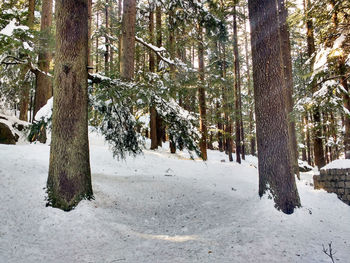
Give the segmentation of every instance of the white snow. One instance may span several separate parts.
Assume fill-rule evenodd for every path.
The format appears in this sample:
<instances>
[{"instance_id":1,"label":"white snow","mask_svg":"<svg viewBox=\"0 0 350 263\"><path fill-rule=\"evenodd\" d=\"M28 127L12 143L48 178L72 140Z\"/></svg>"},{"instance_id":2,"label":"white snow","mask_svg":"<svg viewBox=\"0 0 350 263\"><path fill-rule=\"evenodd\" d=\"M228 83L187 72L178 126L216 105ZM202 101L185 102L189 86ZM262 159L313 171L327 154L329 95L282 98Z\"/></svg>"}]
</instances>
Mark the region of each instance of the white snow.
<instances>
[{"instance_id":1,"label":"white snow","mask_svg":"<svg viewBox=\"0 0 350 263\"><path fill-rule=\"evenodd\" d=\"M169 154L167 143L163 149L155 151L146 150L144 155L124 161L115 160L101 136L91 131L90 143L92 178L95 200L82 202L70 213L45 206L45 189L49 159L49 146L40 144L8 146L0 144L0 262L30 263L35 262L143 262L171 262L217 262L221 263L238 262L329 262L329 258L322 252L322 246L331 242L338 262L347 262L350 255L350 207L343 203L333 194L315 190L311 186L313 172L301 174L302 180L297 183L303 206L292 215L286 215L274 209L272 199L258 197L258 180L257 171L252 162L256 162L256 157L251 157L241 165L228 162L224 153L209 151L209 161L203 162L199 160L191 161L185 153Z\"/></svg>"},{"instance_id":2,"label":"white snow","mask_svg":"<svg viewBox=\"0 0 350 263\"><path fill-rule=\"evenodd\" d=\"M26 26L20 26L16 25L16 19L14 19L10 21L9 24L5 25L7 26L1 30L0 33L1 34L11 37L10 36L14 35L13 34L14 30L19 29L23 30L27 30L30 29Z\"/></svg>"},{"instance_id":3,"label":"white snow","mask_svg":"<svg viewBox=\"0 0 350 263\"><path fill-rule=\"evenodd\" d=\"M46 123L47 122L49 118L50 119L52 115L53 103L53 97L51 97L47 102L36 114L34 120L39 121L43 119Z\"/></svg>"},{"instance_id":4,"label":"white snow","mask_svg":"<svg viewBox=\"0 0 350 263\"><path fill-rule=\"evenodd\" d=\"M326 165L327 166L322 167L322 169L345 169L350 168L350 159L337 159L339 160L335 160Z\"/></svg>"}]
</instances>

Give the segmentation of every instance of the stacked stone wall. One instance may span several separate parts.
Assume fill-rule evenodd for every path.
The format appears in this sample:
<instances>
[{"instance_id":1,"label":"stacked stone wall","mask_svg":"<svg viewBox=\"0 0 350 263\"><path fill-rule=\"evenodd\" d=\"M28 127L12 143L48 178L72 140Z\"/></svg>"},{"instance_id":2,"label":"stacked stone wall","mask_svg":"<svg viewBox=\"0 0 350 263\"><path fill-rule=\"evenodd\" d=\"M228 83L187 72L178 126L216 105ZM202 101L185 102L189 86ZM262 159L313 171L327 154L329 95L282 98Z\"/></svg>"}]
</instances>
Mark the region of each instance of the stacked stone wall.
<instances>
[{"instance_id":1,"label":"stacked stone wall","mask_svg":"<svg viewBox=\"0 0 350 263\"><path fill-rule=\"evenodd\" d=\"M330 193L336 193L339 199L340 199L347 204L350 205L350 169L321 169L320 174L313 177L314 181L314 189L323 189Z\"/></svg>"}]
</instances>

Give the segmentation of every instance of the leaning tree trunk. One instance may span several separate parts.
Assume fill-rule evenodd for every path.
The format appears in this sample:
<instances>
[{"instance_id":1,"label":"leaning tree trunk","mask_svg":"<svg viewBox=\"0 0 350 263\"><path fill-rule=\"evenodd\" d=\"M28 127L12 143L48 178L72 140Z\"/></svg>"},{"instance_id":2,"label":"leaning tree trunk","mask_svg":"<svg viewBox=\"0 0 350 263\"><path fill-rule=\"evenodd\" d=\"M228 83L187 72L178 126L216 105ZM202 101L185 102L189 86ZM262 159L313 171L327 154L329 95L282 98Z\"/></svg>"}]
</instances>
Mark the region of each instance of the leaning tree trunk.
<instances>
[{"instance_id":1,"label":"leaning tree trunk","mask_svg":"<svg viewBox=\"0 0 350 263\"><path fill-rule=\"evenodd\" d=\"M22 80L20 99L20 117L19 115L20 120L27 121L28 119L28 111L30 99L29 98L30 88L30 84L26 79L26 75L29 70L29 68L27 65L23 65L20 72L21 82ZM34 25L34 18L35 4L35 0L29 0L28 3L28 11L27 24L30 29L33 29Z\"/></svg>"},{"instance_id":2,"label":"leaning tree trunk","mask_svg":"<svg viewBox=\"0 0 350 263\"><path fill-rule=\"evenodd\" d=\"M42 72L48 73L50 69L50 63L52 59L51 53L49 47L50 40L51 34L52 18L53 2L52 0L43 0L42 3L41 29L40 45L40 49L38 57L38 66L40 70L37 75L37 84L36 88L35 97L34 111L33 116L46 104L48 99L52 97L52 82L51 78Z\"/></svg>"},{"instance_id":3,"label":"leaning tree trunk","mask_svg":"<svg viewBox=\"0 0 350 263\"><path fill-rule=\"evenodd\" d=\"M294 104L293 99L293 85L292 66L291 51L290 40L290 36L288 27L287 23L288 11L285 5L284 0L277 0L278 4L279 14L279 19L280 39L284 69L285 87L285 95L288 118L289 140L290 144L289 146L291 153L292 163L294 168L294 172L300 181L300 177L298 161L299 158L298 153L296 133L295 126L295 122L293 116L292 117Z\"/></svg>"},{"instance_id":4,"label":"leaning tree trunk","mask_svg":"<svg viewBox=\"0 0 350 263\"><path fill-rule=\"evenodd\" d=\"M68 211L78 204L81 199L88 199L92 198L93 194L91 183L91 178L89 156L88 125L88 85L87 81L88 75L88 0L80 0L72 1L56 0L56 48L54 76L54 101L52 123L52 139L50 151L50 157L49 174L47 184L49 203L53 206Z\"/></svg>"},{"instance_id":5,"label":"leaning tree trunk","mask_svg":"<svg viewBox=\"0 0 350 263\"><path fill-rule=\"evenodd\" d=\"M319 169L325 165L324 153L323 148L322 133L320 109L320 106L316 103L313 108L313 113L314 127L313 131L314 143L314 148L315 164ZM313 70L313 66L315 61L314 57L315 49L314 36L313 27L313 23L312 18L310 14L311 4L310 0L307 0L304 2L305 6L305 11L307 31L307 39L308 55L311 60L310 69ZM312 91L314 94L317 90L317 85L314 79L311 84L312 86Z\"/></svg>"},{"instance_id":6,"label":"leaning tree trunk","mask_svg":"<svg viewBox=\"0 0 350 263\"><path fill-rule=\"evenodd\" d=\"M276 208L280 209L285 213L289 214L293 213L294 209L300 206L300 201L296 185L289 148L288 122L285 104L284 89L284 73L283 68L282 53L279 40L278 19L277 9L275 0L248 0L251 29L251 36L253 65L254 92L256 115L259 169L259 195L261 196L269 190L274 198Z\"/></svg>"},{"instance_id":7,"label":"leaning tree trunk","mask_svg":"<svg viewBox=\"0 0 350 263\"><path fill-rule=\"evenodd\" d=\"M120 74L122 79L130 81L134 78L134 68L135 46L135 34L136 12L136 0L124 0L123 3L122 31L121 40L121 48L120 53L121 51L120 64Z\"/></svg>"}]
</instances>

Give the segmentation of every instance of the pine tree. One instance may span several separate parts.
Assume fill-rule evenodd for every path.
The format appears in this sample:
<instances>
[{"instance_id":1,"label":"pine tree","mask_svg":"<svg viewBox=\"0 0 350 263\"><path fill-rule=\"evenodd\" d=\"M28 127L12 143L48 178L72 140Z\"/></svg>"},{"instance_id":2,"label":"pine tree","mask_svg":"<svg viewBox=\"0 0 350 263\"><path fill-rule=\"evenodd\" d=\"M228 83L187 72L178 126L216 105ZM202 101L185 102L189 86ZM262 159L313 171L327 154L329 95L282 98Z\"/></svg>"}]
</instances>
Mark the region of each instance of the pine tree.
<instances>
[{"instance_id":1,"label":"pine tree","mask_svg":"<svg viewBox=\"0 0 350 263\"><path fill-rule=\"evenodd\" d=\"M72 209L78 204L80 200L85 198L89 199L93 197L91 182L91 177L89 155L88 128L88 91L87 87L88 69L88 0L66 1L60 0L56 0L56 50L54 76L54 101L52 121L52 139L50 151L50 159L49 174L47 184L48 197L50 205L67 211Z\"/></svg>"},{"instance_id":2,"label":"pine tree","mask_svg":"<svg viewBox=\"0 0 350 263\"><path fill-rule=\"evenodd\" d=\"M285 213L289 214L293 213L294 209L300 206L300 201L295 181L289 148L288 123L287 114L285 106L284 77L282 54L279 38L278 19L277 5L275 0L249 0L248 4L251 28L254 89L257 129L258 152L259 164L259 195L261 196L270 190L274 199L276 207Z\"/></svg>"}]
</instances>

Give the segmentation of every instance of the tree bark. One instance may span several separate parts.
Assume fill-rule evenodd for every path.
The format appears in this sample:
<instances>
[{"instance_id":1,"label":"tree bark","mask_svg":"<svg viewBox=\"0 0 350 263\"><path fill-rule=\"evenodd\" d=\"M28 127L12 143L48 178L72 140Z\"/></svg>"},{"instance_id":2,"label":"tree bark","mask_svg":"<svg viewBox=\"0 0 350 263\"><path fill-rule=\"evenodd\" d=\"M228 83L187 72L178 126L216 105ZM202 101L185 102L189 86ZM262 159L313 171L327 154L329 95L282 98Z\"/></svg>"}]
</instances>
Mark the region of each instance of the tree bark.
<instances>
[{"instance_id":1,"label":"tree bark","mask_svg":"<svg viewBox=\"0 0 350 263\"><path fill-rule=\"evenodd\" d=\"M88 91L87 86L88 72L87 68L88 64L88 0L80 0L72 1L56 0L56 50L54 75L54 103L52 121L52 140L50 150L50 157L49 174L47 184L49 202L52 206L68 211L75 207L82 199L89 199L93 197L93 193L91 183L91 177L89 155L88 126Z\"/></svg>"},{"instance_id":2,"label":"tree bark","mask_svg":"<svg viewBox=\"0 0 350 263\"><path fill-rule=\"evenodd\" d=\"M314 145L314 150L315 164L319 169L325 165L324 152L323 148L322 133L320 109L319 105L315 104L313 108L313 113L314 127L313 131ZM305 0L304 3L306 21L307 33L307 39L308 55L311 60L310 67L312 71L314 63L315 60L313 56L315 52L314 34L313 29L313 25L312 18L310 14L311 4L311 0ZM314 80L311 84L313 93L317 91L317 86Z\"/></svg>"},{"instance_id":3,"label":"tree bark","mask_svg":"<svg viewBox=\"0 0 350 263\"><path fill-rule=\"evenodd\" d=\"M154 105L150 105L150 130L151 144L151 148L149 149L153 150L158 148L158 143L157 138L158 140L157 131L157 113L156 109ZM154 44L154 16L153 7L150 6L149 19L149 43ZM154 54L152 50L150 50L149 53L149 68L150 72L154 73L155 71L155 59Z\"/></svg>"},{"instance_id":4,"label":"tree bark","mask_svg":"<svg viewBox=\"0 0 350 263\"><path fill-rule=\"evenodd\" d=\"M296 207L300 207L300 201L296 185L290 153L288 147L289 143L287 114L285 109L284 82L284 75L282 53L279 39L278 18L276 0L248 0L251 29L251 35L253 66L254 91L256 115L259 168L259 195L261 196L269 190L274 198L276 208L287 214L291 214Z\"/></svg>"},{"instance_id":5,"label":"tree bark","mask_svg":"<svg viewBox=\"0 0 350 263\"><path fill-rule=\"evenodd\" d=\"M44 72L49 73L50 68L50 64L52 57L48 44L50 42L51 32L52 20L53 0L43 0L42 3L41 29L40 45L40 49L38 57L38 66L40 70ZM35 97L34 111L33 116L43 107L52 96L52 81L50 77L40 72L37 75L37 84L36 88Z\"/></svg>"},{"instance_id":6,"label":"tree bark","mask_svg":"<svg viewBox=\"0 0 350 263\"><path fill-rule=\"evenodd\" d=\"M28 112L30 98L29 100L30 87L30 83L29 82L25 80L26 75L29 70L29 69L27 65L23 65L21 69L20 75L22 82L21 92L20 99L20 117L19 115L20 120L27 121L28 119ZM29 0L28 3L28 11L27 24L30 29L33 29L34 25L34 18L35 4L35 0Z\"/></svg>"},{"instance_id":7,"label":"tree bark","mask_svg":"<svg viewBox=\"0 0 350 263\"><path fill-rule=\"evenodd\" d=\"M234 56L234 73L235 77L234 79L235 101L235 117L236 123L235 121L236 133L236 161L237 163L241 163L241 159L242 147L241 143L242 137L242 124L241 126L242 118L241 104L240 81L240 67L239 60L238 43L237 28L236 7L236 3L233 8L233 34Z\"/></svg>"},{"instance_id":8,"label":"tree bark","mask_svg":"<svg viewBox=\"0 0 350 263\"><path fill-rule=\"evenodd\" d=\"M202 158L205 162L207 159L207 125L206 106L205 89L204 84L205 86L204 60L204 56L203 35L203 31L200 25L198 27L198 49L199 79L200 81L198 89L199 112L200 116L200 128L201 134L200 147Z\"/></svg>"},{"instance_id":9,"label":"tree bark","mask_svg":"<svg viewBox=\"0 0 350 263\"><path fill-rule=\"evenodd\" d=\"M105 7L105 45L105 51L104 56L105 62L104 60L105 68L105 74L108 75L109 75L109 55L110 51L109 34L109 2L110 1L106 0Z\"/></svg>"},{"instance_id":10,"label":"tree bark","mask_svg":"<svg viewBox=\"0 0 350 263\"><path fill-rule=\"evenodd\" d=\"M299 158L298 153L297 140L296 136L295 123L293 115L293 108L294 104L293 99L293 86L292 63L291 55L290 36L289 31L287 23L288 11L285 5L284 0L277 0L278 5L279 17L280 45L281 43L282 56L284 72L285 88L286 107L288 119L289 145L294 172L300 181L300 175L298 161Z\"/></svg>"},{"instance_id":11,"label":"tree bark","mask_svg":"<svg viewBox=\"0 0 350 263\"><path fill-rule=\"evenodd\" d=\"M122 28L121 45L120 72L121 78L129 81L134 78L134 68L135 46L135 34L136 12L136 0L123 0L123 9Z\"/></svg>"}]
</instances>

